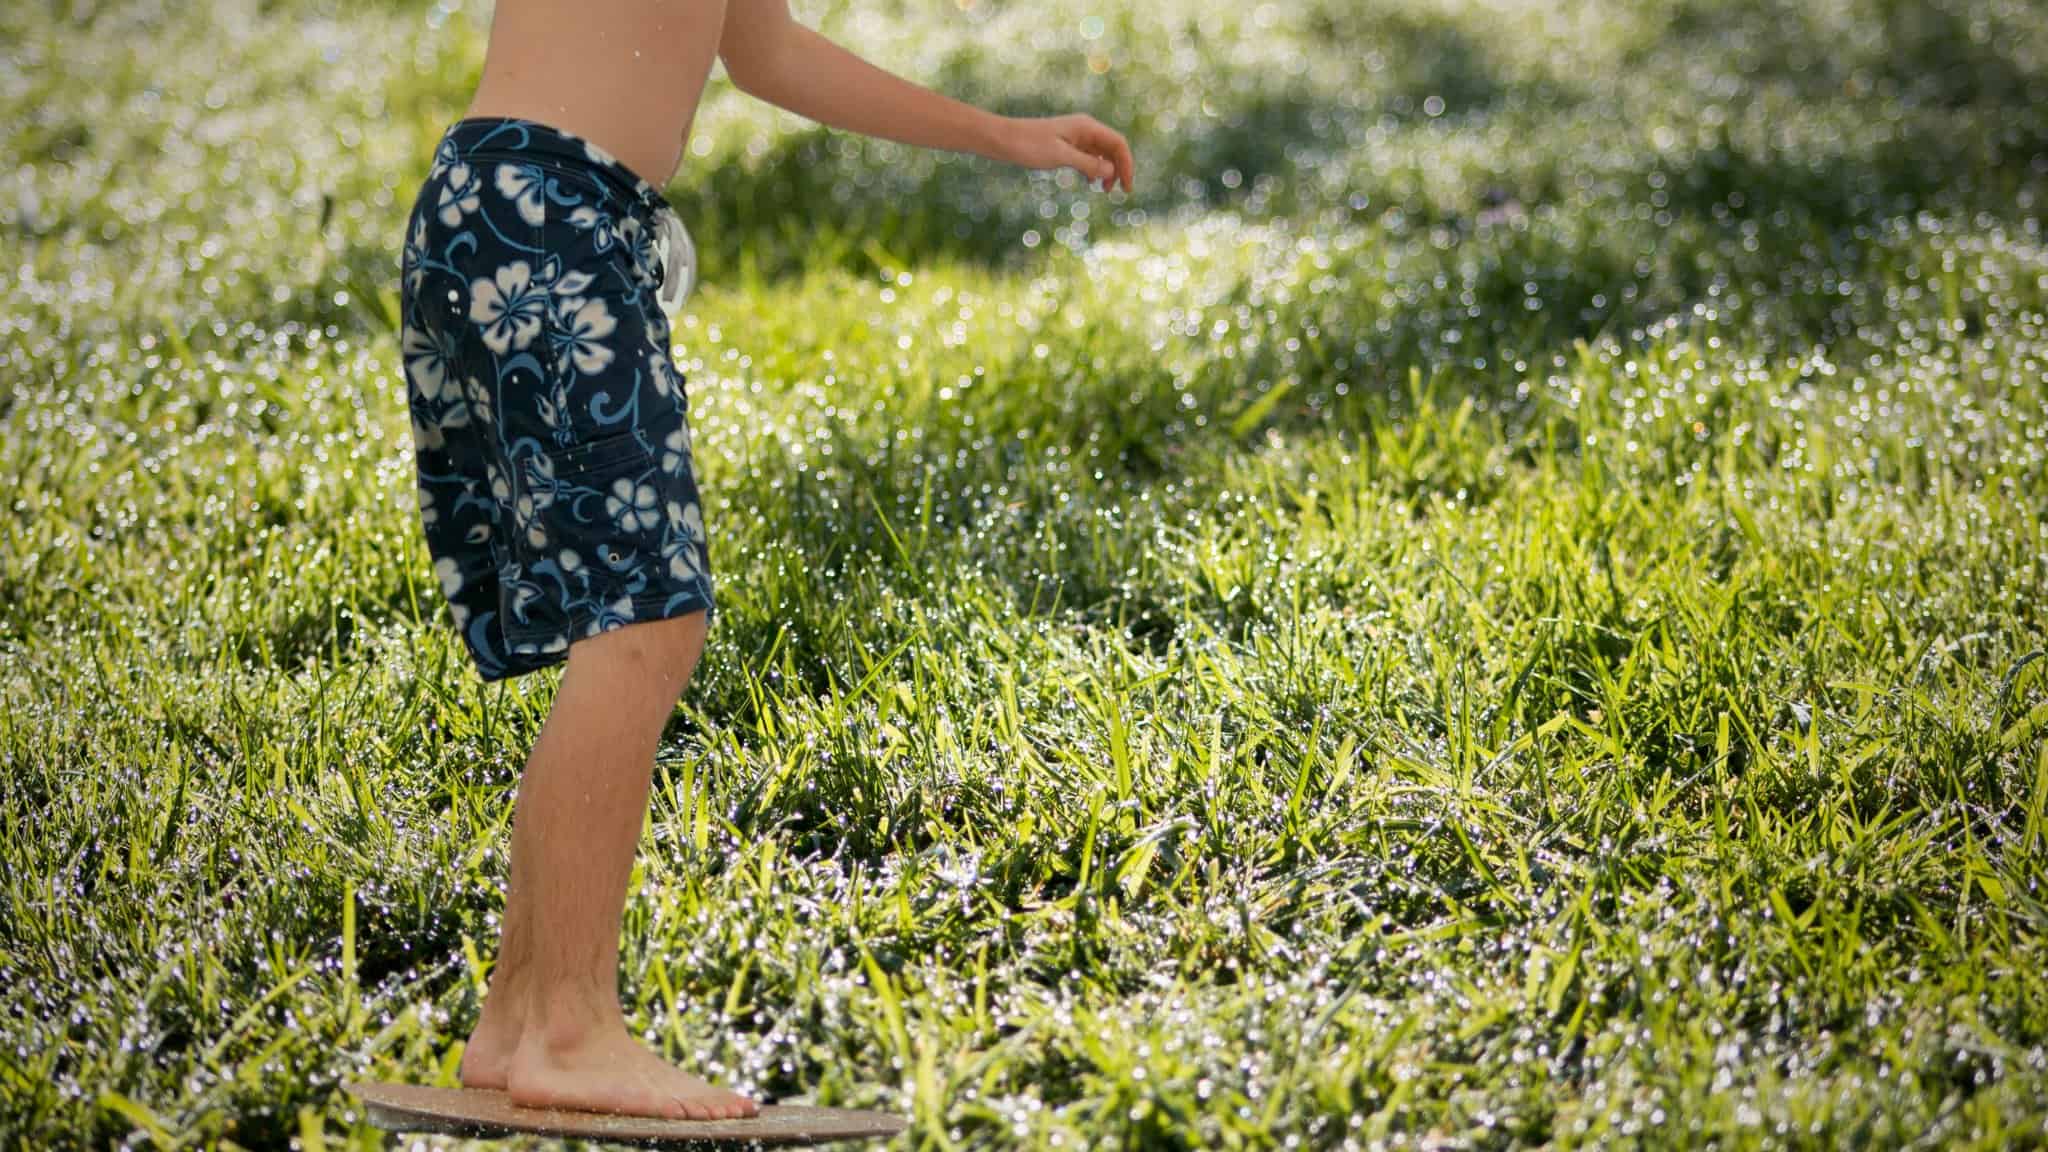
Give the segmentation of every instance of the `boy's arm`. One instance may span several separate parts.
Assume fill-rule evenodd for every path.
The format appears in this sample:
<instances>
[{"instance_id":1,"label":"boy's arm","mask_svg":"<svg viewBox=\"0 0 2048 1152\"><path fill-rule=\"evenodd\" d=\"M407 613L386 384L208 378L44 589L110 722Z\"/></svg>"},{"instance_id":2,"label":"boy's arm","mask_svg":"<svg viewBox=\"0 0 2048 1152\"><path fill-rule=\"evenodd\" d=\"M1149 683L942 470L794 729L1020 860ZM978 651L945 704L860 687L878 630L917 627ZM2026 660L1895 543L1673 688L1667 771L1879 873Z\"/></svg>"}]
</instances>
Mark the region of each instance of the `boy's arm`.
<instances>
[{"instance_id":1,"label":"boy's arm","mask_svg":"<svg viewBox=\"0 0 2048 1152\"><path fill-rule=\"evenodd\" d=\"M1114 181L1131 190L1134 163L1123 136L1085 115L1014 119L996 115L903 80L871 64L792 19L785 0L728 0L719 53L734 84L746 93L832 127L918 146L973 153L1031 168L1070 167L1107 189Z\"/></svg>"}]
</instances>

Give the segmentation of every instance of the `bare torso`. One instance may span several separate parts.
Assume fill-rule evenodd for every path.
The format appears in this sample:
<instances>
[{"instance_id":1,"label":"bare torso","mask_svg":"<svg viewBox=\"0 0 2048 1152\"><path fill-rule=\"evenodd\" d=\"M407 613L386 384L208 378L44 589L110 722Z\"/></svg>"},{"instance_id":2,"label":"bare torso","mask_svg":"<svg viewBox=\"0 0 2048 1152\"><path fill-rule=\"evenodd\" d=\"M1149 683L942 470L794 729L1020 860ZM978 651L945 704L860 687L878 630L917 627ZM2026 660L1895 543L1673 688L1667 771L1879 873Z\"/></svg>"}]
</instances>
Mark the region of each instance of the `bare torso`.
<instances>
[{"instance_id":1,"label":"bare torso","mask_svg":"<svg viewBox=\"0 0 2048 1152\"><path fill-rule=\"evenodd\" d=\"M678 167L712 61L716 58L726 0L497 0L482 76L466 115L522 117L568 131L591 141L659 189L665 186Z\"/></svg>"}]
</instances>

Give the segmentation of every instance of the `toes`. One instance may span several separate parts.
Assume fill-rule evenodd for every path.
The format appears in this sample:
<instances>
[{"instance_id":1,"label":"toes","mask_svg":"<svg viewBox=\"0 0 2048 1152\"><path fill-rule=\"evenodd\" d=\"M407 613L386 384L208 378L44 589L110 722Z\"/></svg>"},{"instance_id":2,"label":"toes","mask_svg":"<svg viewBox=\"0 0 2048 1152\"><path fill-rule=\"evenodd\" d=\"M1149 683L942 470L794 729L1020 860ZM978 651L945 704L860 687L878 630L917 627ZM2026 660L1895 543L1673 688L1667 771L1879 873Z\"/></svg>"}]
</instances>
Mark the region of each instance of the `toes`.
<instances>
[{"instance_id":1,"label":"toes","mask_svg":"<svg viewBox=\"0 0 2048 1152\"><path fill-rule=\"evenodd\" d=\"M666 1098L660 1113L676 1119L701 1120L732 1120L756 1118L759 1114L759 1105L749 1098L733 1096L722 1099L672 1095Z\"/></svg>"}]
</instances>

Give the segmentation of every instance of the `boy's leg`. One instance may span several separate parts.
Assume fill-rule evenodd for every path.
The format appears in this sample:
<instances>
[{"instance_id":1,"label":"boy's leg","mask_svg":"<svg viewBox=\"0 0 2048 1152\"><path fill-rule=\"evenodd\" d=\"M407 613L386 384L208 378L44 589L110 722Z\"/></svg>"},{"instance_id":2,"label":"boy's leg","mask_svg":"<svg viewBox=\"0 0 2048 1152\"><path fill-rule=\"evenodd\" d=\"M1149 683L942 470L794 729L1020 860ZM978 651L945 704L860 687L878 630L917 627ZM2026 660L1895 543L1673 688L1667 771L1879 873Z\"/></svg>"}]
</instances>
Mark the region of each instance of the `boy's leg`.
<instances>
[{"instance_id":1,"label":"boy's leg","mask_svg":"<svg viewBox=\"0 0 2048 1152\"><path fill-rule=\"evenodd\" d=\"M478 1081L502 1066L506 1090L517 1104L700 1119L755 1115L754 1102L690 1076L645 1048L627 1031L616 993L619 938L626 888L646 809L653 759L663 729L703 650L706 617L700 613L633 624L572 643L560 689L523 774L516 804L507 920L486 1014L471 1042L479 1046Z\"/></svg>"}]
</instances>

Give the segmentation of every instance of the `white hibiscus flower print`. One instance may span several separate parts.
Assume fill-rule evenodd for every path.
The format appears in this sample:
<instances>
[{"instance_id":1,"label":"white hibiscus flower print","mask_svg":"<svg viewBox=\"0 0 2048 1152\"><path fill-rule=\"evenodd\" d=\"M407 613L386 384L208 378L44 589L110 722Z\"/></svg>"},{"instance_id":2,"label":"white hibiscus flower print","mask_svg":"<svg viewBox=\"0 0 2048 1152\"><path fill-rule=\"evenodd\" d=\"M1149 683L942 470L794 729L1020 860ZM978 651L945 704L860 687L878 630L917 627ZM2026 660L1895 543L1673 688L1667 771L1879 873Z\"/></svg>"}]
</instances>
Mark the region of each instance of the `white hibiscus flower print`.
<instances>
[{"instance_id":1,"label":"white hibiscus flower print","mask_svg":"<svg viewBox=\"0 0 2048 1152\"><path fill-rule=\"evenodd\" d=\"M538 510L537 503L532 493L521 494L515 504L515 521L522 526L527 543L537 550L546 548L549 542L544 523L536 514Z\"/></svg>"},{"instance_id":2,"label":"white hibiscus flower print","mask_svg":"<svg viewBox=\"0 0 2048 1152\"><path fill-rule=\"evenodd\" d=\"M643 229L635 244L639 276L649 287L655 286L658 281L657 271L661 268L661 255L652 234Z\"/></svg>"},{"instance_id":3,"label":"white hibiscus flower print","mask_svg":"<svg viewBox=\"0 0 2048 1152\"><path fill-rule=\"evenodd\" d=\"M402 252L401 265L406 277L408 290L414 294L418 293L425 271L423 264L426 257L425 213L417 213L412 220L412 227Z\"/></svg>"},{"instance_id":4,"label":"white hibiscus flower print","mask_svg":"<svg viewBox=\"0 0 2048 1152\"><path fill-rule=\"evenodd\" d=\"M458 403L442 409L436 416L433 422L436 428L443 433L449 430L469 427L470 422L467 408Z\"/></svg>"},{"instance_id":5,"label":"white hibiscus flower print","mask_svg":"<svg viewBox=\"0 0 2048 1152\"><path fill-rule=\"evenodd\" d=\"M533 272L531 282L535 289L555 293L566 291L561 285L562 260L557 253L548 253L542 258L539 268ZM572 285L579 285L588 282L571 279L565 282Z\"/></svg>"},{"instance_id":6,"label":"white hibiscus flower print","mask_svg":"<svg viewBox=\"0 0 2048 1152\"><path fill-rule=\"evenodd\" d=\"M664 547L664 553L667 557L670 575L676 580L685 581L692 579L699 575L696 559L696 550L686 542L678 540Z\"/></svg>"},{"instance_id":7,"label":"white hibiscus flower print","mask_svg":"<svg viewBox=\"0 0 2048 1152\"><path fill-rule=\"evenodd\" d=\"M445 333L429 333L406 323L402 332L402 355L408 377L421 396L430 401L439 402L448 392L448 368L455 351Z\"/></svg>"},{"instance_id":8,"label":"white hibiscus flower print","mask_svg":"<svg viewBox=\"0 0 2048 1152\"><path fill-rule=\"evenodd\" d=\"M546 455L534 454L525 460L525 475L527 482L527 489L535 509L546 509L555 503L558 485L552 461Z\"/></svg>"},{"instance_id":9,"label":"white hibiscus flower print","mask_svg":"<svg viewBox=\"0 0 2048 1152\"><path fill-rule=\"evenodd\" d=\"M416 415L411 422L415 445L421 449L436 450L445 446L445 438L438 424L420 421Z\"/></svg>"},{"instance_id":10,"label":"white hibiscus flower print","mask_svg":"<svg viewBox=\"0 0 2048 1152\"><path fill-rule=\"evenodd\" d=\"M558 272L556 257L550 256L548 264L544 269L544 273L553 276L545 282L551 294L558 297L578 297L585 293L595 281L595 277L590 273L578 270Z\"/></svg>"},{"instance_id":11,"label":"white hibiscus flower print","mask_svg":"<svg viewBox=\"0 0 2048 1152\"><path fill-rule=\"evenodd\" d=\"M649 375L657 394L663 398L671 397L676 390L674 380L675 368L667 352L657 349L651 349L647 354Z\"/></svg>"},{"instance_id":12,"label":"white hibiscus flower print","mask_svg":"<svg viewBox=\"0 0 2048 1152\"><path fill-rule=\"evenodd\" d=\"M527 607L541 599L542 590L533 583L522 580L514 580L507 583L512 593L510 609L513 616L522 621L527 619Z\"/></svg>"},{"instance_id":13,"label":"white hibiscus flower print","mask_svg":"<svg viewBox=\"0 0 2048 1152\"><path fill-rule=\"evenodd\" d=\"M700 507L696 502L670 502L667 506L668 531L662 549L672 575L679 580L690 578L699 574L698 549L704 539Z\"/></svg>"},{"instance_id":14,"label":"white hibiscus flower print","mask_svg":"<svg viewBox=\"0 0 2048 1152\"><path fill-rule=\"evenodd\" d=\"M511 501L511 489L507 478L503 472L496 468L495 464L487 462L486 467L489 486L493 497L498 503L503 504Z\"/></svg>"},{"instance_id":15,"label":"white hibiscus flower print","mask_svg":"<svg viewBox=\"0 0 2048 1152\"><path fill-rule=\"evenodd\" d=\"M442 223L449 227L458 226L464 214L475 212L480 204L481 180L467 164L458 163L449 168L447 182L443 184L438 199L438 215Z\"/></svg>"},{"instance_id":16,"label":"white hibiscus flower print","mask_svg":"<svg viewBox=\"0 0 2048 1152\"><path fill-rule=\"evenodd\" d=\"M634 619L633 605L630 597L623 596L602 606L586 631L585 636L593 636L603 632L620 628Z\"/></svg>"},{"instance_id":17,"label":"white hibiscus flower print","mask_svg":"<svg viewBox=\"0 0 2048 1152\"><path fill-rule=\"evenodd\" d=\"M588 205L582 205L572 211L569 218L571 224L591 233L594 250L601 253L610 251L616 235L613 219L608 213L601 213Z\"/></svg>"},{"instance_id":18,"label":"white hibiscus flower print","mask_svg":"<svg viewBox=\"0 0 2048 1152\"><path fill-rule=\"evenodd\" d=\"M531 266L521 259L498 268L491 279L479 278L472 282L469 319L483 328L482 338L493 353L502 356L510 349L525 350L542 327L546 295L533 284Z\"/></svg>"},{"instance_id":19,"label":"white hibiscus flower print","mask_svg":"<svg viewBox=\"0 0 2048 1152\"><path fill-rule=\"evenodd\" d=\"M444 137L439 143L430 166L429 179L437 177L457 162L460 157L454 140Z\"/></svg>"},{"instance_id":20,"label":"white hibiscus flower print","mask_svg":"<svg viewBox=\"0 0 2048 1152\"><path fill-rule=\"evenodd\" d=\"M636 484L628 478L620 477L614 483L611 491L606 498L607 511L625 532L637 532L652 529L660 522L661 517L657 507L658 497L654 488L646 484Z\"/></svg>"},{"instance_id":21,"label":"white hibiscus flower print","mask_svg":"<svg viewBox=\"0 0 2048 1152\"><path fill-rule=\"evenodd\" d=\"M493 420L492 402L489 391L476 377L466 377L465 393L471 405L476 411L481 421L487 425Z\"/></svg>"},{"instance_id":22,"label":"white hibiscus flower print","mask_svg":"<svg viewBox=\"0 0 2048 1152\"><path fill-rule=\"evenodd\" d=\"M585 139L584 148L587 156L594 161L608 165L617 163L613 156L603 148Z\"/></svg>"},{"instance_id":23,"label":"white hibiscus flower print","mask_svg":"<svg viewBox=\"0 0 2048 1152\"><path fill-rule=\"evenodd\" d=\"M688 426L684 425L673 431L665 438L661 463L664 471L672 475L680 473L689 463L691 454L691 441Z\"/></svg>"},{"instance_id":24,"label":"white hibiscus flower print","mask_svg":"<svg viewBox=\"0 0 2048 1152\"><path fill-rule=\"evenodd\" d=\"M547 428L558 435L562 433L561 414L555 403L546 395L536 395L532 398L535 411Z\"/></svg>"},{"instance_id":25,"label":"white hibiscus flower print","mask_svg":"<svg viewBox=\"0 0 2048 1152\"><path fill-rule=\"evenodd\" d=\"M435 572L445 595L452 598L460 592L463 584L459 568L455 560L449 557L442 557L435 562Z\"/></svg>"},{"instance_id":26,"label":"white hibiscus flower print","mask_svg":"<svg viewBox=\"0 0 2048 1152\"><path fill-rule=\"evenodd\" d=\"M578 372L589 376L601 371L613 360L613 352L603 341L616 329L616 321L601 298L558 297L557 323L561 330L556 360L557 372L564 371L572 360Z\"/></svg>"},{"instance_id":27,"label":"white hibiscus flower print","mask_svg":"<svg viewBox=\"0 0 2048 1152\"><path fill-rule=\"evenodd\" d=\"M651 270L658 257L651 235L639 219L628 214L617 223L618 241L629 257L629 269L633 280L641 286L654 287L655 278Z\"/></svg>"},{"instance_id":28,"label":"white hibiscus flower print","mask_svg":"<svg viewBox=\"0 0 2048 1152\"><path fill-rule=\"evenodd\" d=\"M699 543L704 540L700 506L695 502L672 502L668 503L666 511L671 533Z\"/></svg>"},{"instance_id":29,"label":"white hibiscus flower print","mask_svg":"<svg viewBox=\"0 0 2048 1152\"><path fill-rule=\"evenodd\" d=\"M521 218L529 225L538 226L545 222L543 171L535 165L500 164L496 169L495 180L497 191L506 199L514 201Z\"/></svg>"},{"instance_id":30,"label":"white hibiscus flower print","mask_svg":"<svg viewBox=\"0 0 2048 1152\"><path fill-rule=\"evenodd\" d=\"M438 523L439 517L438 509L431 491L423 487L417 489L417 501L422 525L431 526Z\"/></svg>"}]
</instances>

